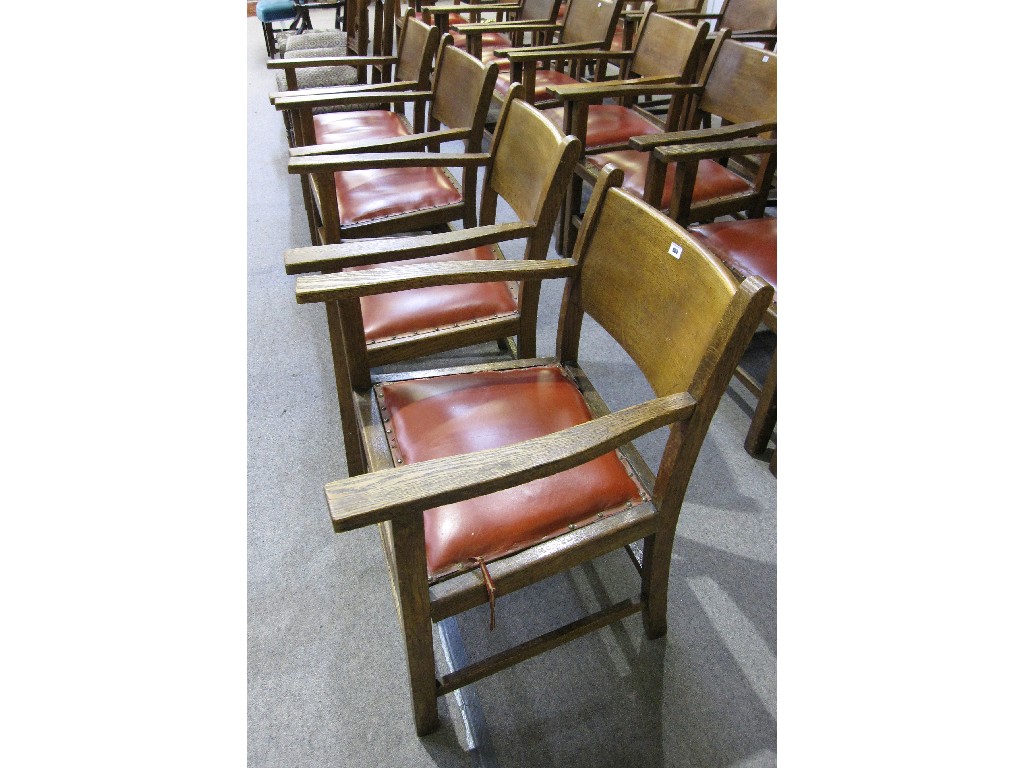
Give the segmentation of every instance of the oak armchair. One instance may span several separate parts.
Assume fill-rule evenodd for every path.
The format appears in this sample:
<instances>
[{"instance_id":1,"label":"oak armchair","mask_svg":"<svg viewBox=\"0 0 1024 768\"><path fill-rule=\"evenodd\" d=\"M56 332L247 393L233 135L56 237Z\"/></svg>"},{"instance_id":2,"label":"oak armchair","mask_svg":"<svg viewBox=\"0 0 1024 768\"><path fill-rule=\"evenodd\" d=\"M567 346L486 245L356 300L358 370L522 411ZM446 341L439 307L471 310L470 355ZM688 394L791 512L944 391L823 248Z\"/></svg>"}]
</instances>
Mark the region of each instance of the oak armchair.
<instances>
[{"instance_id":1,"label":"oak armchair","mask_svg":"<svg viewBox=\"0 0 1024 768\"><path fill-rule=\"evenodd\" d=\"M492 56L502 60L499 64L502 70L496 85L496 99L504 100L512 82L523 82L523 62L530 61L535 63L534 87L526 90L526 98L533 103L543 96L547 87L556 83L575 82L578 74L576 70L566 73L555 57L560 52L577 49L593 49L608 50L624 0L571 0L563 21L554 24L530 21L499 24L455 25L453 28L467 36L467 50L485 60L485 53L490 50ZM527 46L512 48L481 49L480 42L483 34L494 32L515 33L542 33L548 36L544 45Z\"/></svg>"},{"instance_id":2,"label":"oak armchair","mask_svg":"<svg viewBox=\"0 0 1024 768\"><path fill-rule=\"evenodd\" d=\"M378 523L405 640L416 732L422 736L438 728L437 698L535 655L639 612L649 639L667 632L668 577L677 522L695 460L723 391L770 298L770 290L755 277L740 283L680 227L616 186L622 175L607 169L598 182L573 259L483 263L472 265L436 264L297 278L298 303L337 301L345 314L357 312L359 298L418 285L513 279L566 278L555 357L414 373L370 376L359 334L346 335L347 364L338 384L350 391L364 465L348 479L330 483L325 488L333 528L340 533ZM501 596L620 548L625 546L638 570L637 595L534 639L439 677L435 669L431 623L490 602L493 622ZM604 328L631 356L654 392L654 398L611 414L579 363L584 313ZM665 425L671 429L656 475L628 441Z\"/></svg>"},{"instance_id":3,"label":"oak armchair","mask_svg":"<svg viewBox=\"0 0 1024 768\"><path fill-rule=\"evenodd\" d=\"M521 0L515 3L505 2L476 2L471 4L443 5L428 6L423 10L431 12L435 24L442 32L450 31L459 47L472 51L477 57L486 62L494 59L493 52L495 48L523 46L528 34L533 45L546 42L545 31L515 30L507 32L474 30L472 34L473 40L471 45L467 35L453 28L449 29L452 25L484 25L483 14L495 15L495 19L487 21L486 25L506 22L554 24L560 7L560 0Z\"/></svg>"},{"instance_id":4,"label":"oak armchair","mask_svg":"<svg viewBox=\"0 0 1024 768\"><path fill-rule=\"evenodd\" d=\"M697 165L689 222L709 221L719 216L740 213L750 217L762 216L773 184L776 160L774 152L760 154L757 163L743 162L745 154L741 145L726 142L740 138L770 138L776 127L777 54L732 41L726 31L716 36L699 81L703 86L690 114L683 116L682 125L696 126L714 121L721 124L714 127L636 136L629 139L629 148L589 154L576 170L581 184L591 184L605 164L614 164L625 172L623 189L664 211L670 206L677 165L652 159L652 151L659 146L684 143L704 143L708 154ZM567 249L572 247L579 222L578 198L574 198L563 217L563 241ZM569 102L583 86L555 87L556 96ZM669 89L684 89L688 86L665 86ZM715 148L723 154L714 157Z\"/></svg>"},{"instance_id":5,"label":"oak armchair","mask_svg":"<svg viewBox=\"0 0 1024 768\"><path fill-rule=\"evenodd\" d=\"M565 136L523 101L514 97L507 102L497 128L490 155L486 155L479 226L446 233L288 250L284 258L288 274L353 270L353 274L371 274L355 271L399 261L401 266L464 262L455 266L472 270L481 264L505 261L499 243L524 239L524 261L544 261L562 196L580 152L579 140ZM506 341L514 355L535 356L539 285L513 277L509 283L498 276L496 283L438 286L406 286L410 290L361 297L359 304L326 304L336 378L344 379L348 369L344 349L353 344L365 350L360 357L369 367L492 340ZM349 471L356 474L362 465L351 395L339 382L339 400ZM518 220L496 225L497 199L505 200ZM453 47L447 55L466 57L482 68L483 64ZM530 163L523 159L528 147Z\"/></svg>"}]
</instances>

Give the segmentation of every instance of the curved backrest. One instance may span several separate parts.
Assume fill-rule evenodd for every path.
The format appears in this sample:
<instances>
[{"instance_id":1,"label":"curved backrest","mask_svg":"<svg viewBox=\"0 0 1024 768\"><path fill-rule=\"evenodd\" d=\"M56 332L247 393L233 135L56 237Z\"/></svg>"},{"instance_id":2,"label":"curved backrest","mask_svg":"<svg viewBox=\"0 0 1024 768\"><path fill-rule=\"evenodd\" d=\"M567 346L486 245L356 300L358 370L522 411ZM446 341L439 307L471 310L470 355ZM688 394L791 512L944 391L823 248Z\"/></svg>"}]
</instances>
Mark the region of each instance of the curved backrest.
<instances>
[{"instance_id":1,"label":"curved backrest","mask_svg":"<svg viewBox=\"0 0 1024 768\"><path fill-rule=\"evenodd\" d=\"M722 44L709 76L699 107L702 111L719 116L733 123L738 123L759 120L776 121L777 67L777 54L730 40L725 40Z\"/></svg>"},{"instance_id":2,"label":"curved backrest","mask_svg":"<svg viewBox=\"0 0 1024 768\"><path fill-rule=\"evenodd\" d=\"M561 0L523 0L521 9L516 17L517 20L526 21L533 21L553 23L557 15Z\"/></svg>"},{"instance_id":3,"label":"curved backrest","mask_svg":"<svg viewBox=\"0 0 1024 768\"><path fill-rule=\"evenodd\" d=\"M493 159L485 173L481 209L481 222L485 221L493 207L495 195L500 195L522 221L542 223L550 215L552 222L561 199L560 193L552 210L544 210L551 207L551 188L561 186L562 191L579 158L581 149L579 140L573 136L567 137L535 108L519 97L507 100L495 131L492 147ZM546 252L547 239L542 244Z\"/></svg>"},{"instance_id":4,"label":"curved backrest","mask_svg":"<svg viewBox=\"0 0 1024 768\"><path fill-rule=\"evenodd\" d=\"M648 13L644 18L637 37L634 56L629 66L629 74L644 77L678 76L681 82L692 81L703 43L708 33L709 25L703 22L699 27L655 13Z\"/></svg>"},{"instance_id":5,"label":"curved backrest","mask_svg":"<svg viewBox=\"0 0 1024 768\"><path fill-rule=\"evenodd\" d=\"M431 65L439 43L440 33L436 27L428 26L414 17L412 11L407 11L398 46L398 60L395 79L399 81L409 81L421 83L424 88L428 87Z\"/></svg>"},{"instance_id":6,"label":"curved backrest","mask_svg":"<svg viewBox=\"0 0 1024 768\"><path fill-rule=\"evenodd\" d=\"M603 41L603 47L607 48L611 43L624 0L570 0L564 20L564 25L559 39L559 43L574 43Z\"/></svg>"},{"instance_id":7,"label":"curved backrest","mask_svg":"<svg viewBox=\"0 0 1024 768\"><path fill-rule=\"evenodd\" d=\"M656 0L655 9L658 12L684 11L701 12L704 4L704 0Z\"/></svg>"},{"instance_id":8,"label":"curved backrest","mask_svg":"<svg viewBox=\"0 0 1024 768\"><path fill-rule=\"evenodd\" d=\"M726 0L727 5L723 10L721 23L718 28L730 28L733 32L773 30L777 29L777 0Z\"/></svg>"},{"instance_id":9,"label":"curved backrest","mask_svg":"<svg viewBox=\"0 0 1024 768\"><path fill-rule=\"evenodd\" d=\"M438 63L434 76L434 97L431 108L431 117L450 128L467 128L476 130L469 141L475 145L473 151L477 151L498 72L498 66L495 61L486 66L478 59L453 45L451 36L447 35L442 42L438 57Z\"/></svg>"},{"instance_id":10,"label":"curved backrest","mask_svg":"<svg viewBox=\"0 0 1024 768\"><path fill-rule=\"evenodd\" d=\"M582 261L580 283L582 310L593 317L636 362L658 397L687 390L698 399L708 393L716 402L721 393L707 392L705 386L723 350L716 347L727 317L737 313L734 301L751 302L751 290L741 291L731 272L687 231L667 217L619 188L595 189L596 211L589 212L574 256ZM757 306L753 307L751 334L769 302L771 290L759 282ZM739 307L739 314L745 315L747 308Z\"/></svg>"}]
</instances>

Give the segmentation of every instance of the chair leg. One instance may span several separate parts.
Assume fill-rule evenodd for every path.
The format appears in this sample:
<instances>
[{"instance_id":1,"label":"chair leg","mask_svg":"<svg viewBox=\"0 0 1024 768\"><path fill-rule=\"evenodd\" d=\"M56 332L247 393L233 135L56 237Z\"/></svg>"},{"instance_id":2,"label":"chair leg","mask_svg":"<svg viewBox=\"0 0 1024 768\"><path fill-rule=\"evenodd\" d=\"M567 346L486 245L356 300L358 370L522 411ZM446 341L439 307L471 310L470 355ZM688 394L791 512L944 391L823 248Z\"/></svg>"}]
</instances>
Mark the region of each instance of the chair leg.
<instances>
[{"instance_id":1,"label":"chair leg","mask_svg":"<svg viewBox=\"0 0 1024 768\"><path fill-rule=\"evenodd\" d=\"M759 455L766 449L773 429L776 423L776 371L777 351L772 356L767 375L744 444L745 450L751 455Z\"/></svg>"},{"instance_id":2,"label":"chair leg","mask_svg":"<svg viewBox=\"0 0 1024 768\"><path fill-rule=\"evenodd\" d=\"M668 577L674 532L666 529L644 539L641 578L642 617L646 636L650 639L658 639L667 633L667 611Z\"/></svg>"},{"instance_id":3,"label":"chair leg","mask_svg":"<svg viewBox=\"0 0 1024 768\"><path fill-rule=\"evenodd\" d=\"M556 227L556 252L563 257L571 257L575 243L576 232L573 226L573 218L579 211L582 195L582 179L574 173L568 184L566 195Z\"/></svg>"},{"instance_id":4,"label":"chair leg","mask_svg":"<svg viewBox=\"0 0 1024 768\"><path fill-rule=\"evenodd\" d=\"M274 35L271 23L267 22L263 22L262 25L268 57L273 58L276 56Z\"/></svg>"},{"instance_id":5,"label":"chair leg","mask_svg":"<svg viewBox=\"0 0 1024 768\"><path fill-rule=\"evenodd\" d=\"M412 701L417 734L424 737L440 726L437 703L437 689L426 565L423 516L419 514L410 514L392 521L392 525L396 570L396 591L399 600L406 648Z\"/></svg>"}]
</instances>

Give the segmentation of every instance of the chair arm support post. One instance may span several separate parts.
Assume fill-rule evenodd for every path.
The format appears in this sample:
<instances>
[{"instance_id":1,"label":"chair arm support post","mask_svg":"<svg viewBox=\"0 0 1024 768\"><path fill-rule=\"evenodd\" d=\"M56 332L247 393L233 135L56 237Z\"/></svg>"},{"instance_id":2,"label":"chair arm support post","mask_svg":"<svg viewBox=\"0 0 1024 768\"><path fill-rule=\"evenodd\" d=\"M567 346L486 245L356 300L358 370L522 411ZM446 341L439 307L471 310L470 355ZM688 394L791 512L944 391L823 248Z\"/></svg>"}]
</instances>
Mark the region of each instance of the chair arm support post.
<instances>
[{"instance_id":1,"label":"chair arm support post","mask_svg":"<svg viewBox=\"0 0 1024 768\"><path fill-rule=\"evenodd\" d=\"M334 531L341 532L411 514L419 514L430 508L488 494L580 465L657 428L689 419L697 404L688 393L679 393L642 403L564 430L509 446L387 469L330 483L324 487Z\"/></svg>"}]
</instances>

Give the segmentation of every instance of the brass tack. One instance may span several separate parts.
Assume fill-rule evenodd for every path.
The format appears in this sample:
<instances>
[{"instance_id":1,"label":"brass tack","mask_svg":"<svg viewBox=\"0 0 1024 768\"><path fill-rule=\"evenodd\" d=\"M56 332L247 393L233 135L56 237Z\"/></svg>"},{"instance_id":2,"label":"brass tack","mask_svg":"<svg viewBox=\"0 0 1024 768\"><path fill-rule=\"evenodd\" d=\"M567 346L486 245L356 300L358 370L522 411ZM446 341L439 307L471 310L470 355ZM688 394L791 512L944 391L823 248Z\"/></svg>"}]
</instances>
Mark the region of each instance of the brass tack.
<instances>
[{"instance_id":1,"label":"brass tack","mask_svg":"<svg viewBox=\"0 0 1024 768\"><path fill-rule=\"evenodd\" d=\"M396 460L398 465L403 463L401 458L399 458Z\"/></svg>"},{"instance_id":2,"label":"brass tack","mask_svg":"<svg viewBox=\"0 0 1024 768\"><path fill-rule=\"evenodd\" d=\"M568 530L571 531L575 530L576 529L576 525L574 524L569 524L568 526Z\"/></svg>"},{"instance_id":3,"label":"brass tack","mask_svg":"<svg viewBox=\"0 0 1024 768\"><path fill-rule=\"evenodd\" d=\"M626 503L626 507L627 509L632 507L632 503L631 501L627 501Z\"/></svg>"}]
</instances>

